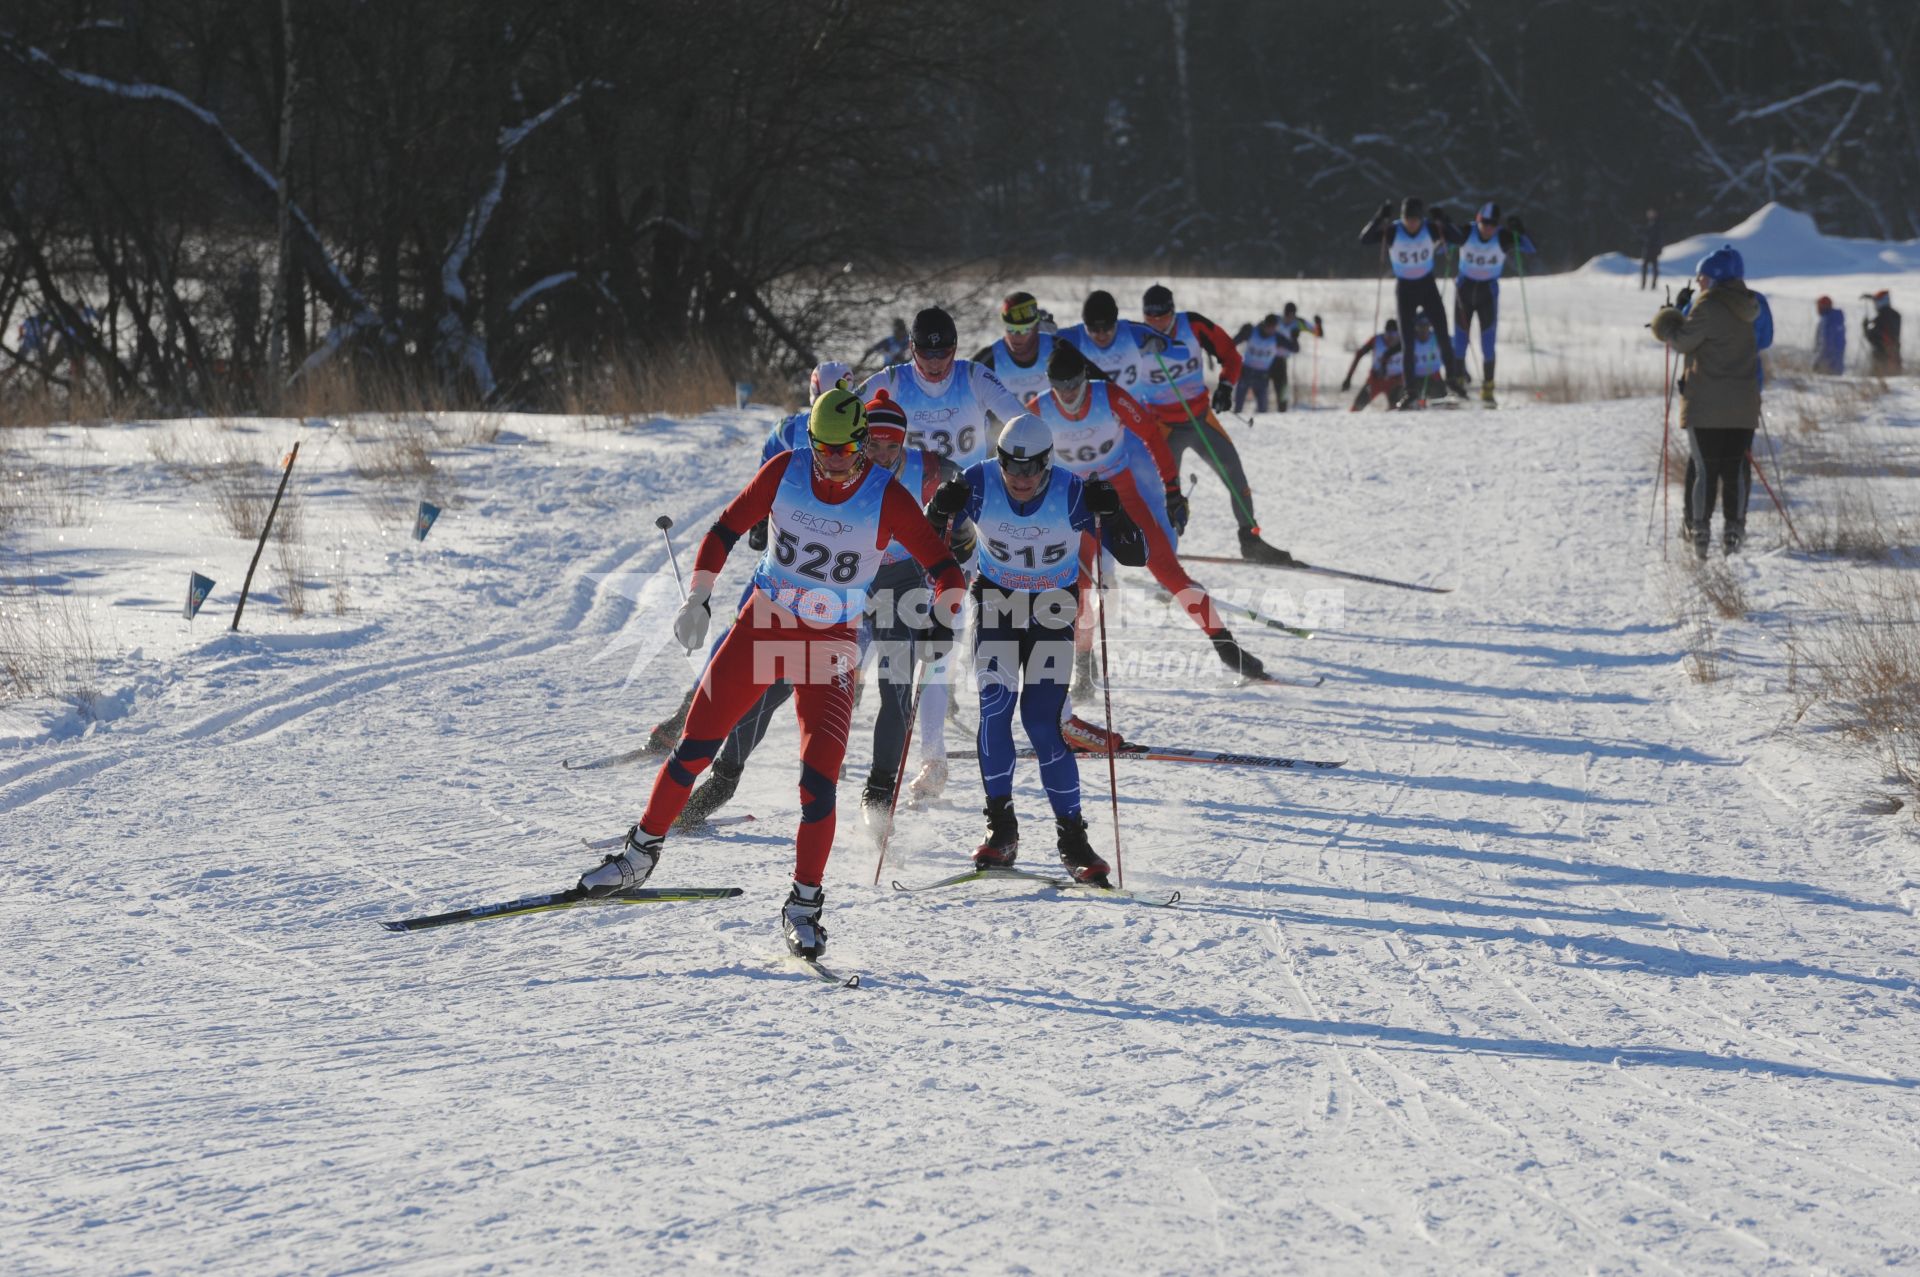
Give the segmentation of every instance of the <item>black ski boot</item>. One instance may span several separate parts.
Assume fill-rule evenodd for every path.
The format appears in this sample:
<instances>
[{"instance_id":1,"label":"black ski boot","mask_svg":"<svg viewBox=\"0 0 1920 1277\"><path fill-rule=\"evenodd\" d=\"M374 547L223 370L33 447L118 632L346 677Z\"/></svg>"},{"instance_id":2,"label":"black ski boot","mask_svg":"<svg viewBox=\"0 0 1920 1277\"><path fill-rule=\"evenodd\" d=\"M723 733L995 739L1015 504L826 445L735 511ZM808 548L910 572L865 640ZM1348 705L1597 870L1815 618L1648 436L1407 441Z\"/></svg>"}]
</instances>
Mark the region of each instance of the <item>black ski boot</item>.
<instances>
[{"instance_id":1,"label":"black ski boot","mask_svg":"<svg viewBox=\"0 0 1920 1277\"><path fill-rule=\"evenodd\" d=\"M650 751L663 752L671 749L678 743L698 685L689 691L680 706L670 718L655 726L650 732L647 747Z\"/></svg>"},{"instance_id":2,"label":"black ski boot","mask_svg":"<svg viewBox=\"0 0 1920 1277\"><path fill-rule=\"evenodd\" d=\"M1294 563L1293 557L1287 552L1260 539L1258 527L1243 528L1238 531L1238 541L1242 559L1252 562L1284 565Z\"/></svg>"},{"instance_id":3,"label":"black ski boot","mask_svg":"<svg viewBox=\"0 0 1920 1277\"><path fill-rule=\"evenodd\" d=\"M868 781L862 791L860 816L862 828L877 842L890 833L892 816L894 808L894 792L888 783L883 783L877 778Z\"/></svg>"},{"instance_id":4,"label":"black ski boot","mask_svg":"<svg viewBox=\"0 0 1920 1277\"><path fill-rule=\"evenodd\" d=\"M977 869L1011 868L1016 862L1018 846L1018 824L1011 797L989 797L985 808L989 829L987 839L974 851L973 862Z\"/></svg>"},{"instance_id":5,"label":"black ski boot","mask_svg":"<svg viewBox=\"0 0 1920 1277\"><path fill-rule=\"evenodd\" d=\"M707 777L689 797L682 811L672 825L675 830L684 830L699 827L732 798L743 773L743 769L734 767L723 760L716 759Z\"/></svg>"},{"instance_id":6,"label":"black ski boot","mask_svg":"<svg viewBox=\"0 0 1920 1277\"><path fill-rule=\"evenodd\" d=\"M1110 866L1092 850L1088 837L1086 822L1082 816L1056 817L1059 853L1061 861L1075 881L1087 885L1110 889L1112 885L1108 877Z\"/></svg>"},{"instance_id":7,"label":"black ski boot","mask_svg":"<svg viewBox=\"0 0 1920 1277\"><path fill-rule=\"evenodd\" d=\"M1744 522L1729 522L1725 524L1723 532L1723 554L1729 557L1739 552L1744 541L1745 533Z\"/></svg>"},{"instance_id":8,"label":"black ski boot","mask_svg":"<svg viewBox=\"0 0 1920 1277\"><path fill-rule=\"evenodd\" d=\"M1469 399L1466 373L1462 372L1446 380L1447 389L1456 397L1462 400Z\"/></svg>"},{"instance_id":9,"label":"black ski boot","mask_svg":"<svg viewBox=\"0 0 1920 1277\"><path fill-rule=\"evenodd\" d=\"M1208 636L1216 653L1229 670L1244 678L1257 681L1267 677L1263 663L1256 657L1242 648L1228 630L1223 629Z\"/></svg>"},{"instance_id":10,"label":"black ski boot","mask_svg":"<svg viewBox=\"0 0 1920 1277\"><path fill-rule=\"evenodd\" d=\"M803 884L795 881L783 908L781 921L783 934L788 948L793 955L805 959L816 959L824 953L827 942L827 931L821 921L824 902L823 887Z\"/></svg>"}]
</instances>

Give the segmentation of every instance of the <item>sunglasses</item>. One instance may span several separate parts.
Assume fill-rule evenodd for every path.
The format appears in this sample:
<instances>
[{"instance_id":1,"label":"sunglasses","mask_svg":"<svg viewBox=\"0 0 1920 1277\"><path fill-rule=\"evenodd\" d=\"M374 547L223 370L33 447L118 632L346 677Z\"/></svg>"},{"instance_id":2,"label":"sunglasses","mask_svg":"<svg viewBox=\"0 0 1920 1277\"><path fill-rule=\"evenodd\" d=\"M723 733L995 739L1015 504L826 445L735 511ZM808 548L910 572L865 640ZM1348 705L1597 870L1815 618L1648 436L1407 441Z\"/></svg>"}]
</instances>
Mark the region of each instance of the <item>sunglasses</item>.
<instances>
[{"instance_id":1,"label":"sunglasses","mask_svg":"<svg viewBox=\"0 0 1920 1277\"><path fill-rule=\"evenodd\" d=\"M815 451L828 456L850 456L858 452L866 438L864 431L860 438L841 443L831 443L814 439L811 444Z\"/></svg>"},{"instance_id":2,"label":"sunglasses","mask_svg":"<svg viewBox=\"0 0 1920 1277\"><path fill-rule=\"evenodd\" d=\"M955 353L953 349L937 350L926 350L916 346L914 353L917 358L932 362L942 362L952 359Z\"/></svg>"},{"instance_id":3,"label":"sunglasses","mask_svg":"<svg viewBox=\"0 0 1920 1277\"><path fill-rule=\"evenodd\" d=\"M1149 317L1161 317L1170 315L1174 313L1173 308L1169 307L1151 308L1144 308L1143 313Z\"/></svg>"},{"instance_id":4,"label":"sunglasses","mask_svg":"<svg viewBox=\"0 0 1920 1277\"><path fill-rule=\"evenodd\" d=\"M998 460L1004 474L1009 476L1030 477L1039 475L1048 468L1049 458L1044 455L1027 458L1013 458L1002 454Z\"/></svg>"},{"instance_id":5,"label":"sunglasses","mask_svg":"<svg viewBox=\"0 0 1920 1277\"><path fill-rule=\"evenodd\" d=\"M1010 322L1004 324L1005 330L1008 335L1023 335L1033 332L1037 329L1037 321L1017 324Z\"/></svg>"},{"instance_id":6,"label":"sunglasses","mask_svg":"<svg viewBox=\"0 0 1920 1277\"><path fill-rule=\"evenodd\" d=\"M1100 322L1088 321L1085 325L1089 333L1114 332L1117 328L1117 322Z\"/></svg>"}]
</instances>

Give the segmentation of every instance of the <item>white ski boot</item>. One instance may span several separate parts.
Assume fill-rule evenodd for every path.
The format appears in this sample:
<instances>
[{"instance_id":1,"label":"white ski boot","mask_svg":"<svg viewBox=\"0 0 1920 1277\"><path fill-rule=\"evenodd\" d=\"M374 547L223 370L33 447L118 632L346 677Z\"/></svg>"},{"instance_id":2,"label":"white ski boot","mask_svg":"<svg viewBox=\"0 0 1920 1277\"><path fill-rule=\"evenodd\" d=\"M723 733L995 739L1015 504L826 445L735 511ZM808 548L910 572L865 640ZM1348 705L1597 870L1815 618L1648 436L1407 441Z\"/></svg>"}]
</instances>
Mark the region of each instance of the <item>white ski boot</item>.
<instances>
[{"instance_id":1,"label":"white ski boot","mask_svg":"<svg viewBox=\"0 0 1920 1277\"><path fill-rule=\"evenodd\" d=\"M664 842L663 836L645 834L636 823L628 832L624 848L620 853L608 855L601 865L580 877L576 887L591 896L598 897L638 887L645 883L657 864Z\"/></svg>"},{"instance_id":2,"label":"white ski boot","mask_svg":"<svg viewBox=\"0 0 1920 1277\"><path fill-rule=\"evenodd\" d=\"M912 805L921 806L939 798L943 793L949 778L948 764L946 758L931 758L924 761L922 767L909 786L909 799Z\"/></svg>"},{"instance_id":3,"label":"white ski boot","mask_svg":"<svg viewBox=\"0 0 1920 1277\"><path fill-rule=\"evenodd\" d=\"M782 931L789 950L793 955L805 959L816 959L824 953L828 934L821 920L825 892L821 886L811 886L795 881L782 911Z\"/></svg>"}]
</instances>

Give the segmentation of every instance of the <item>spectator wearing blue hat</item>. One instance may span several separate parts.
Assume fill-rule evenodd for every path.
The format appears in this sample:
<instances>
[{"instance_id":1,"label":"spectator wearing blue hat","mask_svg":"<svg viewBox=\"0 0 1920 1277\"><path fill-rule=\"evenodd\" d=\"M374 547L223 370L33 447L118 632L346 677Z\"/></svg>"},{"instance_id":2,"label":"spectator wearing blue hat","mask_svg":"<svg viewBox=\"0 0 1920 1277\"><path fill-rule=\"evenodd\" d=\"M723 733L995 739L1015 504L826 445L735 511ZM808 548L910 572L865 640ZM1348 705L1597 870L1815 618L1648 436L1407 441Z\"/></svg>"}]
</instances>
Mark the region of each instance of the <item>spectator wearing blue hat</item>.
<instances>
[{"instance_id":1,"label":"spectator wearing blue hat","mask_svg":"<svg viewBox=\"0 0 1920 1277\"><path fill-rule=\"evenodd\" d=\"M1687 528L1696 556L1704 558L1709 548L1711 519L1717 498L1723 512L1725 553L1736 553L1744 537L1747 497L1746 458L1760 419L1759 338L1755 328L1763 305L1743 282L1743 264L1735 250L1725 247L1705 256L1696 267L1696 288L1683 289L1678 305L1662 308L1651 322L1652 333L1682 356L1680 427L1687 432L1695 474L1687 494Z\"/></svg>"}]
</instances>

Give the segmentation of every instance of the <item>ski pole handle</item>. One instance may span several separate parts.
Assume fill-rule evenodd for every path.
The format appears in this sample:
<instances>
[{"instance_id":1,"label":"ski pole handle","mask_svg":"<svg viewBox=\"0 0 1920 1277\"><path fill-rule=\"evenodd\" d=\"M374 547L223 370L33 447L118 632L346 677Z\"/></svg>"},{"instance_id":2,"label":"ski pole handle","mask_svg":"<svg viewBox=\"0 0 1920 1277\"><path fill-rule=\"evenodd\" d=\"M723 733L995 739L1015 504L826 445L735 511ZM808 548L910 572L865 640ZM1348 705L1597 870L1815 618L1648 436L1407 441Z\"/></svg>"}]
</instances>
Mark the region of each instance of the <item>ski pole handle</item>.
<instances>
[{"instance_id":1,"label":"ski pole handle","mask_svg":"<svg viewBox=\"0 0 1920 1277\"><path fill-rule=\"evenodd\" d=\"M663 514L656 519L656 527L661 530L678 588L683 601L687 598L686 586L677 563L677 558L669 532L674 523L669 516Z\"/></svg>"}]
</instances>

